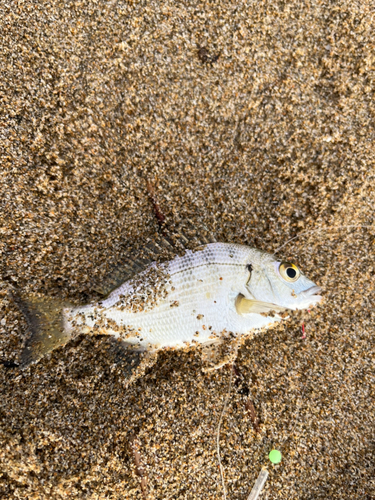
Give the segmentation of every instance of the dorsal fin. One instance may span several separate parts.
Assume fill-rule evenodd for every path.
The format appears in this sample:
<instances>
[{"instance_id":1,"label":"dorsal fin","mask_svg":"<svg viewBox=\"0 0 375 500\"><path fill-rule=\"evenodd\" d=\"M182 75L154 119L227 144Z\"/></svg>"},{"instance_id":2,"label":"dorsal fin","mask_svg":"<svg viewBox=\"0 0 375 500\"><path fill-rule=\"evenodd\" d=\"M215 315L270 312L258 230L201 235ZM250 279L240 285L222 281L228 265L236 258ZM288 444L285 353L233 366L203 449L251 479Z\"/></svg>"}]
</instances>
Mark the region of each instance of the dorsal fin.
<instances>
[{"instance_id":1,"label":"dorsal fin","mask_svg":"<svg viewBox=\"0 0 375 500\"><path fill-rule=\"evenodd\" d=\"M138 243L134 243L129 249L125 258L115 264L111 270L99 281L93 283L92 289L104 296L109 294L113 290L139 273L145 270L151 263L156 261L160 262L170 260L178 254L182 253L187 249L193 249L206 244L216 242L215 238L207 228L202 224L197 224L190 220L184 220L169 226L165 225L162 233L158 232L148 238L142 246Z\"/></svg>"}]
</instances>

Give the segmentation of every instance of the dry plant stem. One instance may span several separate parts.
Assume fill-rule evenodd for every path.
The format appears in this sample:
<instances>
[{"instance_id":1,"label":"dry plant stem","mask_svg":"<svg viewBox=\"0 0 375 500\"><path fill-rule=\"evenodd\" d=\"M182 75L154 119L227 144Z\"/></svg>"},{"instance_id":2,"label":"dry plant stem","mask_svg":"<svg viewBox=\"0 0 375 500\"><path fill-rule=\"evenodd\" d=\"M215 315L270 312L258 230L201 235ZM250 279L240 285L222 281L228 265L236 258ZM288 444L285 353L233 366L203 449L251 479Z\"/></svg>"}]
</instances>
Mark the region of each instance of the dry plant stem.
<instances>
[{"instance_id":1,"label":"dry plant stem","mask_svg":"<svg viewBox=\"0 0 375 500\"><path fill-rule=\"evenodd\" d=\"M233 372L233 364L231 367L227 395L226 394L224 405L221 413L217 430L217 435L216 439L217 445L217 453L219 465L221 481L222 482L223 494L224 500L227 498L226 493L224 474L222 465L221 461L220 450L220 430L224 414L226 410L230 395L232 386Z\"/></svg>"},{"instance_id":2,"label":"dry plant stem","mask_svg":"<svg viewBox=\"0 0 375 500\"><path fill-rule=\"evenodd\" d=\"M254 405L252 400L250 396L246 399L245 406L245 412L248 412L254 428L254 430L258 433L260 432L260 428L259 426L260 422L256 414L255 406ZM239 378L241 374L235 365L233 365L233 371L235 376Z\"/></svg>"},{"instance_id":3,"label":"dry plant stem","mask_svg":"<svg viewBox=\"0 0 375 500\"><path fill-rule=\"evenodd\" d=\"M220 170L224 165L226 161L227 161L235 146L235 141L237 133L239 122L239 118L237 117L234 129L232 138L231 145L226 154L226 155L219 166Z\"/></svg>"},{"instance_id":4,"label":"dry plant stem","mask_svg":"<svg viewBox=\"0 0 375 500\"><path fill-rule=\"evenodd\" d=\"M245 408L247 412L249 412L252 423L255 431L258 433L260 432L259 421L257 417L254 405L251 399L249 398L248 398L245 404Z\"/></svg>"},{"instance_id":5,"label":"dry plant stem","mask_svg":"<svg viewBox=\"0 0 375 500\"><path fill-rule=\"evenodd\" d=\"M373 225L342 225L338 226L331 226L333 227L327 226L321 227L314 230L307 230L303 231L297 235L292 238L288 240L282 245L275 250L273 254L274 255L277 253L288 244L292 241L298 238L304 234L309 234L318 232L323 231L333 230L361 228L375 228L375 226Z\"/></svg>"},{"instance_id":6,"label":"dry plant stem","mask_svg":"<svg viewBox=\"0 0 375 500\"><path fill-rule=\"evenodd\" d=\"M136 468L136 473L141 479L141 485L142 495L145 500L147 500L147 486L148 482L146 473L142 465L141 457L140 452L140 443L138 439L134 438L131 443L131 447Z\"/></svg>"},{"instance_id":7,"label":"dry plant stem","mask_svg":"<svg viewBox=\"0 0 375 500\"><path fill-rule=\"evenodd\" d=\"M267 479L268 475L268 472L266 468L262 469L249 495L247 500L257 500L263 489L263 487Z\"/></svg>"},{"instance_id":8,"label":"dry plant stem","mask_svg":"<svg viewBox=\"0 0 375 500\"><path fill-rule=\"evenodd\" d=\"M162 212L157 201L157 200L154 187L152 183L148 181L147 182L147 189L150 199L152 203L155 216L160 227L164 224L165 220L165 216Z\"/></svg>"}]
</instances>

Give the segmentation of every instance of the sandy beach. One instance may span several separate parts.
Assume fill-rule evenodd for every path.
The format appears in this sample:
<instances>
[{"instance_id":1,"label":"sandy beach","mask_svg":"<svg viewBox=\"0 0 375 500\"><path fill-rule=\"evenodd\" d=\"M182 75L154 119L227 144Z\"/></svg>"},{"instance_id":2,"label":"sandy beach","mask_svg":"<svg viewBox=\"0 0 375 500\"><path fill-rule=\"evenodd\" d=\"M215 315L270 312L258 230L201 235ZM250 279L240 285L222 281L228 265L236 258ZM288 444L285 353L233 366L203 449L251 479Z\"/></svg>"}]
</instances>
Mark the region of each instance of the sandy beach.
<instances>
[{"instance_id":1,"label":"sandy beach","mask_svg":"<svg viewBox=\"0 0 375 500\"><path fill-rule=\"evenodd\" d=\"M0 111L0 498L36 500L91 499L170 500L224 500L216 443L219 420L227 397L219 438L227 500L246 500L262 467L268 467L269 476L260 500L375 500L374 436L375 232L375 68L374 3L370 1L220 1L212 3L164 1L0 1ZM240 350L235 365L204 374L199 351L164 353L128 388L121 366L106 352L106 338L81 337L22 371L17 365L27 330L25 319L9 294L9 288L81 304L95 300L108 275L164 228L177 231L189 221L198 234L208 234L218 241L242 243L277 254L279 258L297 263L323 290L324 302L310 311L300 312L272 329L249 337ZM282 451L282 462L273 466L267 456L273 447ZM227 395L232 369L233 384Z\"/></svg>"}]
</instances>

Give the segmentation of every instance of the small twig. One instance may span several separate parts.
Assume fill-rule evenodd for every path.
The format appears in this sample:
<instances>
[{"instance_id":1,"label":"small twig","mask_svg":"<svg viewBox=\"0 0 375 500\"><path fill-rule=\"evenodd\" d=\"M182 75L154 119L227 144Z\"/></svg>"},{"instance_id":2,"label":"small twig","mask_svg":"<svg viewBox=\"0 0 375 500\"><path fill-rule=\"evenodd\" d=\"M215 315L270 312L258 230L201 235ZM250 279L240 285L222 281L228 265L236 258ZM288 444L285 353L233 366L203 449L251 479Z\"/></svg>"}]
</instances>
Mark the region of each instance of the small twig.
<instances>
[{"instance_id":1,"label":"small twig","mask_svg":"<svg viewBox=\"0 0 375 500\"><path fill-rule=\"evenodd\" d=\"M232 152L235 146L235 144L239 122L240 119L237 117L236 121L232 138L230 145L229 145L227 153L222 161L219 165L220 170L222 168Z\"/></svg>"},{"instance_id":2,"label":"small twig","mask_svg":"<svg viewBox=\"0 0 375 500\"><path fill-rule=\"evenodd\" d=\"M341 229L356 228L354 229L361 228L374 228L375 226L373 225L340 225L338 226L325 226L312 230L305 230L300 232L300 233L286 241L283 245L279 246L273 253L273 255L274 255L287 245L287 244L303 235L304 234L309 234L322 231Z\"/></svg>"},{"instance_id":3,"label":"small twig","mask_svg":"<svg viewBox=\"0 0 375 500\"><path fill-rule=\"evenodd\" d=\"M260 472L256 481L249 495L247 500L257 500L263 489L263 487L266 481L268 476L268 472L267 469L263 468Z\"/></svg>"},{"instance_id":4,"label":"small twig","mask_svg":"<svg viewBox=\"0 0 375 500\"><path fill-rule=\"evenodd\" d=\"M141 485L142 495L145 500L147 500L147 489L148 481L145 469L142 465L142 462L140 452L140 443L138 439L134 438L131 443L131 447L136 468L136 474L140 477L141 481Z\"/></svg>"},{"instance_id":5,"label":"small twig","mask_svg":"<svg viewBox=\"0 0 375 500\"><path fill-rule=\"evenodd\" d=\"M233 372L236 378L235 383L236 386L238 386L238 381L242 376L241 372L238 369L234 363L232 367L233 371Z\"/></svg>"},{"instance_id":6,"label":"small twig","mask_svg":"<svg viewBox=\"0 0 375 500\"><path fill-rule=\"evenodd\" d=\"M245 403L245 412L249 412L250 416L254 429L257 433L261 431L259 426L260 422L258 418L257 417L254 405L250 397L248 397ZM233 367L233 371L236 378L235 383L236 386L240 385L239 384L239 380L243 378L242 374L241 373L234 364ZM243 389L242 388L243 393L246 389L246 394L247 396L250 392L250 391L246 383Z\"/></svg>"},{"instance_id":7,"label":"small twig","mask_svg":"<svg viewBox=\"0 0 375 500\"><path fill-rule=\"evenodd\" d=\"M245 404L245 410L250 413L250 418L251 420L255 431L258 433L260 432L260 428L259 424L260 424L259 420L257 417L254 405L251 399L249 398L248 398Z\"/></svg>"},{"instance_id":8,"label":"small twig","mask_svg":"<svg viewBox=\"0 0 375 500\"><path fill-rule=\"evenodd\" d=\"M226 410L230 395L232 386L233 373L234 371L232 365L230 372L230 376L227 395L226 394L224 405L221 413L217 430L216 442L217 446L217 453L220 471L220 475L222 484L224 500L226 500L226 492L224 476L223 468L222 466L220 452L220 430L224 414Z\"/></svg>"},{"instance_id":9,"label":"small twig","mask_svg":"<svg viewBox=\"0 0 375 500\"><path fill-rule=\"evenodd\" d=\"M302 339L305 339L306 337L305 329L305 325L303 321L302 323L302 330L303 336L302 334ZM311 312L309 308L308 311L309 314Z\"/></svg>"},{"instance_id":10,"label":"small twig","mask_svg":"<svg viewBox=\"0 0 375 500\"><path fill-rule=\"evenodd\" d=\"M197 54L200 61L204 63L208 63L212 65L214 63L218 60L221 54L221 51L218 53L214 55L210 56L209 53L208 49L206 47L202 47L199 45L197 45L197 50L198 48Z\"/></svg>"},{"instance_id":11,"label":"small twig","mask_svg":"<svg viewBox=\"0 0 375 500\"><path fill-rule=\"evenodd\" d=\"M149 196L150 199L153 206L154 213L160 228L162 228L163 225L165 221L165 216L161 210L156 198L155 190L153 184L149 181L147 181L146 185Z\"/></svg>"}]
</instances>

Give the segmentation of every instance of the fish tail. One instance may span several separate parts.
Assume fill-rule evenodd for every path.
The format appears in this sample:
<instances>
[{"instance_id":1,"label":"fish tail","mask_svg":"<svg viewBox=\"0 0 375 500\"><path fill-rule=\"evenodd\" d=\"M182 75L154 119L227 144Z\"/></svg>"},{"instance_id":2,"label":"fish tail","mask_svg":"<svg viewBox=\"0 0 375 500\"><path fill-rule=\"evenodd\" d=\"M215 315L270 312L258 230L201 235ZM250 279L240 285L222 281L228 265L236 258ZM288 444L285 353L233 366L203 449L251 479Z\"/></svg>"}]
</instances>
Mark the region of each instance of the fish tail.
<instances>
[{"instance_id":1,"label":"fish tail","mask_svg":"<svg viewBox=\"0 0 375 500\"><path fill-rule=\"evenodd\" d=\"M64 345L70 340L71 336L69 332L65 330L63 318L63 309L67 305L60 300L43 297L21 297L16 291L12 290L12 297L27 321L28 329L20 359L20 367L24 368L33 363L35 363L48 353L60 346Z\"/></svg>"}]
</instances>

